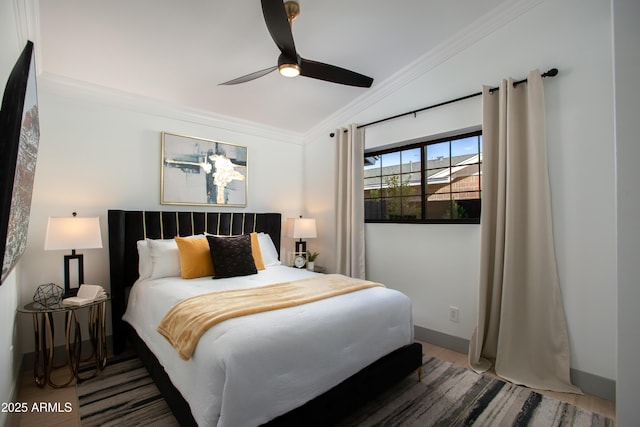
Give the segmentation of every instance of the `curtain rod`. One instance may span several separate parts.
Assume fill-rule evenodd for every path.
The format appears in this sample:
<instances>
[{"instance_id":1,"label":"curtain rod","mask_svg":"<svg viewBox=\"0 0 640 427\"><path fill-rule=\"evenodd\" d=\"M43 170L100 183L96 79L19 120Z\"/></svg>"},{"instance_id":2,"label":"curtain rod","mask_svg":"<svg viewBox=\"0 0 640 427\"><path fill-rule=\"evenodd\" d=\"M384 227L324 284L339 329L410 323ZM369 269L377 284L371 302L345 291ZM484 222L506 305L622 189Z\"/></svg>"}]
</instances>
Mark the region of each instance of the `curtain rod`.
<instances>
[{"instance_id":1,"label":"curtain rod","mask_svg":"<svg viewBox=\"0 0 640 427\"><path fill-rule=\"evenodd\" d=\"M438 107L480 96L482 95L482 91L457 98L442 102L425 107L415 110L399 114L381 119L361 125L357 126L358 129L366 127L383 122L391 120L408 115L415 115L419 112ZM558 68L553 68L541 74L541 77L555 77L558 73ZM526 78L513 83L514 87L529 80ZM489 88L489 92L492 93L499 90L499 87ZM334 132L330 133L330 137L334 137Z\"/></svg>"}]
</instances>

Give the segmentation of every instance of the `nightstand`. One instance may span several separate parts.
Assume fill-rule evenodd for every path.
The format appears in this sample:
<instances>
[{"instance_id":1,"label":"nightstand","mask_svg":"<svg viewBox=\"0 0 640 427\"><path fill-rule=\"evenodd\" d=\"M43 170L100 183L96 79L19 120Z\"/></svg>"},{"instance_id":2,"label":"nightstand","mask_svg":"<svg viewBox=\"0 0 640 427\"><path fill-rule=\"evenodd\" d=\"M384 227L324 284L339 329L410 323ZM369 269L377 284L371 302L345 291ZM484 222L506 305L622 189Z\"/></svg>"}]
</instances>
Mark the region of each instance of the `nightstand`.
<instances>
[{"instance_id":1,"label":"nightstand","mask_svg":"<svg viewBox=\"0 0 640 427\"><path fill-rule=\"evenodd\" d=\"M78 382L94 377L105 367L107 350L105 325L106 307L109 298L105 298L79 306L67 306L60 303L46 307L36 302L29 303L16 311L33 315L33 321L35 345L34 354L34 379L37 386L44 387L48 384L54 388L61 388L70 384L74 379ZM55 332L53 316L57 313L65 313L65 342L66 360L63 364L54 366L54 340ZM82 356L82 332L78 313L82 310L88 310L88 328L91 350L91 354L85 357ZM67 381L60 384L54 383L51 379L51 370L60 368L69 368L69 377ZM80 362L89 362L93 366L88 374L80 375ZM73 341L70 339L73 332Z\"/></svg>"}]
</instances>

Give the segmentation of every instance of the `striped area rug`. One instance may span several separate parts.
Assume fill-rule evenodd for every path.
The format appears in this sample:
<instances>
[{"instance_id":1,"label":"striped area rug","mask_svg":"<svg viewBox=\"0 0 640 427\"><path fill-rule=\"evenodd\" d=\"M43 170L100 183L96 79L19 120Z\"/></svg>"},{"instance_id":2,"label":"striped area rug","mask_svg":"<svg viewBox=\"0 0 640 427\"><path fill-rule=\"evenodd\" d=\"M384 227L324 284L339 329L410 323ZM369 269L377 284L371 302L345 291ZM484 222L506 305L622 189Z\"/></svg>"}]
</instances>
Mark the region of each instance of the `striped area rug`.
<instances>
[{"instance_id":1,"label":"striped area rug","mask_svg":"<svg viewBox=\"0 0 640 427\"><path fill-rule=\"evenodd\" d=\"M161 426L179 426L169 408L140 360L134 355L129 355L110 360L105 368L98 376L77 385L80 418L82 427L103 426L142 426L146 425Z\"/></svg>"},{"instance_id":2,"label":"striped area rug","mask_svg":"<svg viewBox=\"0 0 640 427\"><path fill-rule=\"evenodd\" d=\"M397 385L344 421L340 426L447 426L511 426L518 427L577 426L582 427L615 426L614 422L607 417L586 411L573 405L543 396L526 388L501 381L488 375L479 375L474 372L431 357L425 357L423 365L423 377L421 383L414 377L407 378Z\"/></svg>"},{"instance_id":3,"label":"striped area rug","mask_svg":"<svg viewBox=\"0 0 640 427\"><path fill-rule=\"evenodd\" d=\"M501 381L486 375L479 375L471 371L431 357L426 357L423 366L423 379L419 383L415 375L411 375L340 423L340 427L391 426L519 426L545 427L550 426L607 427L616 425L611 419L541 395L528 389ZM178 426L175 419L139 360L134 355L110 363L100 375L77 386L82 426L126 426L135 425Z\"/></svg>"}]
</instances>

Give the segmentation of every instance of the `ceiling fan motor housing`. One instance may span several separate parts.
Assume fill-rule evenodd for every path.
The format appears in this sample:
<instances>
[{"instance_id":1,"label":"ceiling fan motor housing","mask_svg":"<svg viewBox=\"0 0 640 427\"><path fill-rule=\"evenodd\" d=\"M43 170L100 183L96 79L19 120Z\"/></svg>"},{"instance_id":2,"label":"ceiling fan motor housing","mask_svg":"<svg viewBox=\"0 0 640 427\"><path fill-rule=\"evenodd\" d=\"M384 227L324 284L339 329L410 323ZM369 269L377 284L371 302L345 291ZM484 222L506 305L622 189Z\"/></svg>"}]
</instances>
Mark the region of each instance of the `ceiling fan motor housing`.
<instances>
[{"instance_id":1,"label":"ceiling fan motor housing","mask_svg":"<svg viewBox=\"0 0 640 427\"><path fill-rule=\"evenodd\" d=\"M299 55L296 56L298 57L294 60L283 54L280 54L278 60L278 68L281 74L285 75L290 77L299 75L301 70L300 67L301 60Z\"/></svg>"}]
</instances>

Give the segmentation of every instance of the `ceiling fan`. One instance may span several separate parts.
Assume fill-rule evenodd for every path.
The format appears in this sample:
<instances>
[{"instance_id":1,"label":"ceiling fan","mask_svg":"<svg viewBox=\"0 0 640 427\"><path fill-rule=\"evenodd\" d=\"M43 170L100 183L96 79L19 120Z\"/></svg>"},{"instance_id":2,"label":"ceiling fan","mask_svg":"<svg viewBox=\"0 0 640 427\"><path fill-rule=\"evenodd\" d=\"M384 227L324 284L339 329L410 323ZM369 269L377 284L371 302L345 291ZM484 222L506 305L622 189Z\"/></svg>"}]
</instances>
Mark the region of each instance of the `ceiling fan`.
<instances>
[{"instance_id":1,"label":"ceiling fan","mask_svg":"<svg viewBox=\"0 0 640 427\"><path fill-rule=\"evenodd\" d=\"M295 46L291 29L293 21L300 13L298 1L288 1L284 3L280 0L261 0L264 18L271 37L281 52L278 59L278 65L267 68L220 84L221 85L233 85L250 81L263 76L277 69L283 75L288 77L303 76L346 85L370 88L373 82L373 78L342 68L335 66L302 58L297 52Z\"/></svg>"}]
</instances>

